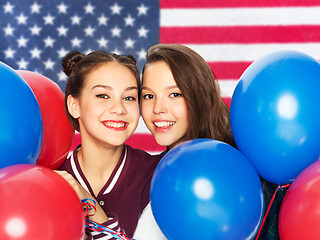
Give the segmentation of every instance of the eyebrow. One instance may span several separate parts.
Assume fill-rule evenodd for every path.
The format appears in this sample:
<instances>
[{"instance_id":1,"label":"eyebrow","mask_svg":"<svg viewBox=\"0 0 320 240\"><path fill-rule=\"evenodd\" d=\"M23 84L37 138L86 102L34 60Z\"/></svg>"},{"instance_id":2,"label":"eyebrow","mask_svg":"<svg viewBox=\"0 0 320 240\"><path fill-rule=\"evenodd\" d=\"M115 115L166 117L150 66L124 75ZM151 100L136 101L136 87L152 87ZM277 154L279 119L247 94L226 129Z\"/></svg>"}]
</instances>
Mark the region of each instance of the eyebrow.
<instances>
[{"instance_id":1,"label":"eyebrow","mask_svg":"<svg viewBox=\"0 0 320 240\"><path fill-rule=\"evenodd\" d=\"M96 88L103 88L108 90L112 90L114 89L110 86L104 85L98 84L100 85L96 85L92 87L92 90ZM138 90L138 87L134 86L130 86L132 87L127 87L125 90L125 91Z\"/></svg>"},{"instance_id":2,"label":"eyebrow","mask_svg":"<svg viewBox=\"0 0 320 240\"><path fill-rule=\"evenodd\" d=\"M177 85L174 85L166 87L166 89L170 89L168 90L178 88L178 86ZM142 89L143 90L150 90L151 92L151 89L147 87L143 86Z\"/></svg>"}]
</instances>

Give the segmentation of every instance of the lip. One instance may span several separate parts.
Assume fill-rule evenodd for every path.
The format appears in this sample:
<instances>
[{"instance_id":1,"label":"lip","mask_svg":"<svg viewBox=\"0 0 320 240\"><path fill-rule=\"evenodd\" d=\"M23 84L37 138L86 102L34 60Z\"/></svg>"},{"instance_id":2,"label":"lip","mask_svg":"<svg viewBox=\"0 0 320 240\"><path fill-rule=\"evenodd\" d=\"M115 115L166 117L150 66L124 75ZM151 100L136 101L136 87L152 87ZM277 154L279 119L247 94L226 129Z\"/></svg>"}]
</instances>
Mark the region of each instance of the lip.
<instances>
[{"instance_id":1,"label":"lip","mask_svg":"<svg viewBox=\"0 0 320 240\"><path fill-rule=\"evenodd\" d=\"M129 124L129 123L125 121L111 120L106 120L108 121L103 121L102 124L107 128L114 131L122 131L126 130Z\"/></svg>"},{"instance_id":2,"label":"lip","mask_svg":"<svg viewBox=\"0 0 320 240\"><path fill-rule=\"evenodd\" d=\"M159 133L163 133L167 132L174 126L176 122L175 121L163 120L162 120L157 119L152 122L154 127L155 131Z\"/></svg>"}]
</instances>

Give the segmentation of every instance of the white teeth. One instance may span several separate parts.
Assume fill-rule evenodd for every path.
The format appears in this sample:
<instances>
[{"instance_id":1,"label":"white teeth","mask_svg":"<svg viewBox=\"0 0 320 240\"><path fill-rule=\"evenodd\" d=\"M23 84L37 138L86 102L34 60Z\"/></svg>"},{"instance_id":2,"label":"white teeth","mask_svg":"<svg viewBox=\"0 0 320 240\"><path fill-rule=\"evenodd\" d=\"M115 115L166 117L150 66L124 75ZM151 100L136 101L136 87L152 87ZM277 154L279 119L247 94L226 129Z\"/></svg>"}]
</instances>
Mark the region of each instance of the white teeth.
<instances>
[{"instance_id":1,"label":"white teeth","mask_svg":"<svg viewBox=\"0 0 320 240\"><path fill-rule=\"evenodd\" d=\"M125 127L125 123L118 123L110 122L106 122L105 125L109 127L119 128L124 127Z\"/></svg>"},{"instance_id":2,"label":"white teeth","mask_svg":"<svg viewBox=\"0 0 320 240\"><path fill-rule=\"evenodd\" d=\"M171 126L175 124L175 122L165 122L161 121L163 122L154 122L155 126L158 127L167 127Z\"/></svg>"}]
</instances>

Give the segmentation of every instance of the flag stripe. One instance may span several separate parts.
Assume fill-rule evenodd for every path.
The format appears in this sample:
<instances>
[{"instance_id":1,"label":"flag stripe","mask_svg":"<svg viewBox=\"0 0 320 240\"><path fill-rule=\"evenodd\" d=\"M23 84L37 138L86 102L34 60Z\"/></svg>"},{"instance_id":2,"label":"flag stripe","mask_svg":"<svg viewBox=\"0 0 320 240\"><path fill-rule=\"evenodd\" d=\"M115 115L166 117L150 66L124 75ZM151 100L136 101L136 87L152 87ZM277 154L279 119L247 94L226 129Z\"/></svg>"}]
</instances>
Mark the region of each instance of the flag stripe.
<instances>
[{"instance_id":1,"label":"flag stripe","mask_svg":"<svg viewBox=\"0 0 320 240\"><path fill-rule=\"evenodd\" d=\"M191 44L214 43L212 44L221 43L287 43L320 42L320 25L302 26L304 25L298 25L294 26L253 26L219 27L162 27L160 30L160 41L170 43Z\"/></svg>"},{"instance_id":2,"label":"flag stripe","mask_svg":"<svg viewBox=\"0 0 320 240\"><path fill-rule=\"evenodd\" d=\"M253 61L269 53L281 50L294 50L303 52L320 60L320 43L302 43L300 44L243 44L185 44L197 52L208 62L213 62L234 61L238 62L243 61L247 62L249 61Z\"/></svg>"},{"instance_id":3,"label":"flag stripe","mask_svg":"<svg viewBox=\"0 0 320 240\"><path fill-rule=\"evenodd\" d=\"M143 147L143 148L145 151L160 152L165 150L165 147L158 145L155 140L153 136L153 135L145 133L134 133L126 142L126 143L134 148L139 148Z\"/></svg>"},{"instance_id":4,"label":"flag stripe","mask_svg":"<svg viewBox=\"0 0 320 240\"><path fill-rule=\"evenodd\" d=\"M163 0L159 2L161 8L216 8L239 7L270 7L293 6L311 6L320 5L320 0L255 0L257 1L249 0L244 0L238 1L240 0Z\"/></svg>"},{"instance_id":5,"label":"flag stripe","mask_svg":"<svg viewBox=\"0 0 320 240\"><path fill-rule=\"evenodd\" d=\"M163 9L160 13L160 24L162 27L175 26L248 26L284 25L320 25L320 7L283 7L279 8L235 8L213 9Z\"/></svg>"},{"instance_id":6,"label":"flag stripe","mask_svg":"<svg viewBox=\"0 0 320 240\"><path fill-rule=\"evenodd\" d=\"M252 62L208 62L209 65L213 71L215 75L218 80L233 79L239 79L242 74L245 70Z\"/></svg>"}]
</instances>

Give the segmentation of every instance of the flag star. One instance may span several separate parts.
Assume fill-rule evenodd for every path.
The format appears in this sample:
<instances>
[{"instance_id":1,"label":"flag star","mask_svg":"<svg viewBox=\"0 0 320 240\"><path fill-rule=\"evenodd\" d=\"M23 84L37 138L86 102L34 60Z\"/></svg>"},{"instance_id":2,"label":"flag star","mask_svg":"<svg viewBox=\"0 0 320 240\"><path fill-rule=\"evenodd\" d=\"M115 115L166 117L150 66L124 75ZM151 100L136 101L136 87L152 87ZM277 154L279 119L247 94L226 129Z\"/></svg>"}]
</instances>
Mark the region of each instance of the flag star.
<instances>
[{"instance_id":1,"label":"flag star","mask_svg":"<svg viewBox=\"0 0 320 240\"><path fill-rule=\"evenodd\" d=\"M102 47L107 48L107 45L108 41L103 37L102 37L98 40L97 41L99 45L99 47Z\"/></svg>"},{"instance_id":2,"label":"flag star","mask_svg":"<svg viewBox=\"0 0 320 240\"><path fill-rule=\"evenodd\" d=\"M34 26L30 28L29 28L31 32L32 35L39 35L39 34L41 30L40 26L39 28L35 23Z\"/></svg>"},{"instance_id":3,"label":"flag star","mask_svg":"<svg viewBox=\"0 0 320 240\"><path fill-rule=\"evenodd\" d=\"M139 57L139 61L141 59L145 59L146 57L147 52L144 50L146 49L142 49L138 52L137 53Z\"/></svg>"},{"instance_id":4,"label":"flag star","mask_svg":"<svg viewBox=\"0 0 320 240\"><path fill-rule=\"evenodd\" d=\"M121 31L121 29L116 26L112 29L111 28L112 36L115 36L120 37Z\"/></svg>"},{"instance_id":5,"label":"flag star","mask_svg":"<svg viewBox=\"0 0 320 240\"><path fill-rule=\"evenodd\" d=\"M49 14L47 16L43 17L44 21L45 21L45 25L53 25L54 17Z\"/></svg>"},{"instance_id":6,"label":"flag star","mask_svg":"<svg viewBox=\"0 0 320 240\"><path fill-rule=\"evenodd\" d=\"M121 5L120 7L116 2L114 5L110 7L111 11L112 11L112 15L116 14L120 15L120 12L122 9Z\"/></svg>"},{"instance_id":7,"label":"flag star","mask_svg":"<svg viewBox=\"0 0 320 240\"><path fill-rule=\"evenodd\" d=\"M63 13L66 14L67 12L68 5L67 7L65 4L61 3L61 4L57 6L59 13Z\"/></svg>"},{"instance_id":8,"label":"flag star","mask_svg":"<svg viewBox=\"0 0 320 240\"><path fill-rule=\"evenodd\" d=\"M66 74L65 76L65 73L61 71L58 75L58 79L61 81L67 81L68 78Z\"/></svg>"},{"instance_id":9,"label":"flag star","mask_svg":"<svg viewBox=\"0 0 320 240\"><path fill-rule=\"evenodd\" d=\"M147 7L143 4L142 4L137 8L138 10L138 16L143 15L147 15L147 13L148 7Z\"/></svg>"},{"instance_id":10,"label":"flag star","mask_svg":"<svg viewBox=\"0 0 320 240\"><path fill-rule=\"evenodd\" d=\"M134 25L134 21L135 19L131 17L130 13L127 17L128 18L123 19L125 20L125 25L128 26L133 26Z\"/></svg>"},{"instance_id":11,"label":"flag star","mask_svg":"<svg viewBox=\"0 0 320 240\"><path fill-rule=\"evenodd\" d=\"M77 15L76 15L72 17L71 16L72 25L80 25L81 18Z\"/></svg>"},{"instance_id":12,"label":"flag star","mask_svg":"<svg viewBox=\"0 0 320 240\"><path fill-rule=\"evenodd\" d=\"M92 49L88 49L85 51L85 55L87 55L92 52Z\"/></svg>"},{"instance_id":13,"label":"flag star","mask_svg":"<svg viewBox=\"0 0 320 240\"><path fill-rule=\"evenodd\" d=\"M40 59L40 55L42 51L37 48L33 48L35 49L29 51L31 54L31 58L36 58Z\"/></svg>"},{"instance_id":14,"label":"flag star","mask_svg":"<svg viewBox=\"0 0 320 240\"><path fill-rule=\"evenodd\" d=\"M88 27L84 29L86 36L93 36L94 35L94 31L97 29L90 27L92 26L88 26Z\"/></svg>"},{"instance_id":15,"label":"flag star","mask_svg":"<svg viewBox=\"0 0 320 240\"><path fill-rule=\"evenodd\" d=\"M53 45L55 41L56 40L52 39L49 35L47 38L43 40L45 43L45 47L53 47Z\"/></svg>"},{"instance_id":16,"label":"flag star","mask_svg":"<svg viewBox=\"0 0 320 240\"><path fill-rule=\"evenodd\" d=\"M81 42L84 40L79 39L76 37L71 40L72 47L79 47L80 49Z\"/></svg>"},{"instance_id":17,"label":"flag star","mask_svg":"<svg viewBox=\"0 0 320 240\"><path fill-rule=\"evenodd\" d=\"M85 9L86 14L94 14L94 8L96 8L89 3L84 7Z\"/></svg>"},{"instance_id":18,"label":"flag star","mask_svg":"<svg viewBox=\"0 0 320 240\"><path fill-rule=\"evenodd\" d=\"M26 61L25 62L24 58L20 58L22 59L18 62L17 61L18 67L18 69L27 69L27 65L30 63Z\"/></svg>"},{"instance_id":19,"label":"flag star","mask_svg":"<svg viewBox=\"0 0 320 240\"><path fill-rule=\"evenodd\" d=\"M19 47L26 47L27 45L28 39L24 38L24 36L21 36L18 40L17 38L18 46Z\"/></svg>"},{"instance_id":20,"label":"flag star","mask_svg":"<svg viewBox=\"0 0 320 240\"><path fill-rule=\"evenodd\" d=\"M47 61L43 62L45 66L45 69L49 69L53 70L53 69L55 62L51 61L50 57Z\"/></svg>"},{"instance_id":21,"label":"flag star","mask_svg":"<svg viewBox=\"0 0 320 240\"><path fill-rule=\"evenodd\" d=\"M132 39L128 38L125 42L126 48L133 48L134 42Z\"/></svg>"},{"instance_id":22,"label":"flag star","mask_svg":"<svg viewBox=\"0 0 320 240\"><path fill-rule=\"evenodd\" d=\"M100 25L105 25L106 27L107 23L108 18L106 18L103 14L98 18L99 24Z\"/></svg>"},{"instance_id":23,"label":"flag star","mask_svg":"<svg viewBox=\"0 0 320 240\"><path fill-rule=\"evenodd\" d=\"M111 52L118 55L120 55L123 53L121 51L116 48L114 51Z\"/></svg>"},{"instance_id":24,"label":"flag star","mask_svg":"<svg viewBox=\"0 0 320 240\"><path fill-rule=\"evenodd\" d=\"M31 13L40 13L40 10L41 6L36 3L34 3L31 7Z\"/></svg>"},{"instance_id":25,"label":"flag star","mask_svg":"<svg viewBox=\"0 0 320 240\"><path fill-rule=\"evenodd\" d=\"M68 55L68 51L63 48L62 48L59 50L58 51L59 58L63 58L67 53Z\"/></svg>"},{"instance_id":26,"label":"flag star","mask_svg":"<svg viewBox=\"0 0 320 240\"><path fill-rule=\"evenodd\" d=\"M8 36L13 36L13 32L15 29L10 26L12 25L8 24L6 28L4 28L5 35Z\"/></svg>"},{"instance_id":27,"label":"flag star","mask_svg":"<svg viewBox=\"0 0 320 240\"><path fill-rule=\"evenodd\" d=\"M67 31L69 30L62 25L61 27L57 28L58 34L58 36L67 36Z\"/></svg>"},{"instance_id":28,"label":"flag star","mask_svg":"<svg viewBox=\"0 0 320 240\"><path fill-rule=\"evenodd\" d=\"M3 6L4 8L4 12L7 13L13 13L13 11L14 5L11 5L8 1L7 4Z\"/></svg>"},{"instance_id":29,"label":"flag star","mask_svg":"<svg viewBox=\"0 0 320 240\"><path fill-rule=\"evenodd\" d=\"M18 24L26 24L26 22L28 18L29 17L27 17L22 13L17 17L16 18L18 22Z\"/></svg>"},{"instance_id":30,"label":"flag star","mask_svg":"<svg viewBox=\"0 0 320 240\"><path fill-rule=\"evenodd\" d=\"M145 37L146 39L147 35L147 34L149 30L147 29L143 26L140 27L142 28L138 29L138 33L139 37Z\"/></svg>"},{"instance_id":31,"label":"flag star","mask_svg":"<svg viewBox=\"0 0 320 240\"><path fill-rule=\"evenodd\" d=\"M5 52L4 50L5 56L6 54L6 59L10 58L14 58L14 55L16 51L12 49L11 48L10 46Z\"/></svg>"}]
</instances>

